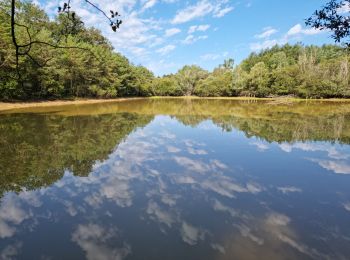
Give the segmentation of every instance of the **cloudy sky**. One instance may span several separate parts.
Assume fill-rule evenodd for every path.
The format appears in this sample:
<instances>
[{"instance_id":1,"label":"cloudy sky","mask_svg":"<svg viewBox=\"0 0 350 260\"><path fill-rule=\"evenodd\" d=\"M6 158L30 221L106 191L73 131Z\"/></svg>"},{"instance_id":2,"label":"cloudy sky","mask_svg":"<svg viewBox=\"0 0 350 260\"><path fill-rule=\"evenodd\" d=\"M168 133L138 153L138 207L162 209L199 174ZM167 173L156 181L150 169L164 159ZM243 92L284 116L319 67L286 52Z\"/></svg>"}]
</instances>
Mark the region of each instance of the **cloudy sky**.
<instances>
[{"instance_id":1,"label":"cloudy sky","mask_svg":"<svg viewBox=\"0 0 350 260\"><path fill-rule=\"evenodd\" d=\"M86 4L84 0L72 0L72 6L83 19L86 25L98 27L112 43L116 50L129 58L133 63L143 65L150 69L157 75L161 75L175 72L185 64L196 64L210 70L227 58L233 58L238 63L248 56L250 52L270 47L276 44L293 43L300 41L306 44L320 44L333 42L328 33L316 31L305 27L304 19L308 17L318 8L328 0L295 0L291 1L271 0L193 0L189 1L169 0L90 0L108 13L111 10L118 10L122 15L123 23L120 30L116 33L112 31L106 19ZM58 3L63 2L58 0L34 0L52 16L56 14Z\"/></svg>"}]
</instances>

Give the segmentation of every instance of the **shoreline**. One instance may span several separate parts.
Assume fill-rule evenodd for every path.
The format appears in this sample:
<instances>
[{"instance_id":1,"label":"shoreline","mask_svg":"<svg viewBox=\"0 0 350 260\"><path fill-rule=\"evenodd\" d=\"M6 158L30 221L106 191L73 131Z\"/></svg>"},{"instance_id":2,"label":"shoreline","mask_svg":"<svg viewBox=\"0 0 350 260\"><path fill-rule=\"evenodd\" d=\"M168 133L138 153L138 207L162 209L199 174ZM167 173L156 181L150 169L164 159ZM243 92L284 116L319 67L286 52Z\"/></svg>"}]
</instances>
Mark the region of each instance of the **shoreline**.
<instances>
[{"instance_id":1,"label":"shoreline","mask_svg":"<svg viewBox=\"0 0 350 260\"><path fill-rule=\"evenodd\" d=\"M4 111L9 110L25 108L44 107L52 107L70 105L76 105L93 104L106 103L119 102L131 100L144 99L144 97L135 97L131 98L125 98L103 99L87 99L57 100L53 100L31 101L16 101L6 102L0 101L0 111Z\"/></svg>"},{"instance_id":2,"label":"shoreline","mask_svg":"<svg viewBox=\"0 0 350 260\"><path fill-rule=\"evenodd\" d=\"M52 107L68 105L77 105L92 104L107 103L120 102L132 100L149 99L195 99L228 100L247 101L251 100L274 101L304 102L306 101L309 102L349 102L350 104L350 99L341 99L337 98L333 99L306 99L286 97L263 98L251 97L208 97L186 96L173 97L171 96L154 96L150 97L129 97L125 98L103 99L83 99L63 100L59 100L27 101L16 101L6 102L0 101L0 111L5 111L9 110L25 108L42 107Z\"/></svg>"}]
</instances>

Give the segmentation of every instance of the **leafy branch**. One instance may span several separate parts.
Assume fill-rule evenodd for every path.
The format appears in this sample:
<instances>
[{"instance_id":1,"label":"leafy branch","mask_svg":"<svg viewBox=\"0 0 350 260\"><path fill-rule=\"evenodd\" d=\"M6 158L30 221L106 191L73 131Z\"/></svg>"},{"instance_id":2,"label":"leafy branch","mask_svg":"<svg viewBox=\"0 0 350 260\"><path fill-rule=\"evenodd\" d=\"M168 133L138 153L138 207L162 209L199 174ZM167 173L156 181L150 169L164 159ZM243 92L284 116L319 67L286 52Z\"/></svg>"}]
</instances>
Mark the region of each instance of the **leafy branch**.
<instances>
[{"instance_id":1,"label":"leafy branch","mask_svg":"<svg viewBox=\"0 0 350 260\"><path fill-rule=\"evenodd\" d=\"M35 64L39 67L45 66L50 59L46 60L42 65L30 54L33 45L45 45L52 48L59 49L76 49L84 51L88 51L94 55L92 51L89 49L77 46L63 46L37 40L33 40L29 27L25 25L16 22L16 0L11 0L11 9L10 13L11 19L10 21L11 25L11 34L12 42L15 48L16 66L17 74L19 79L21 78L21 74L19 68L19 58L22 56L28 57ZM88 0L83 0L104 15L108 20L113 31L116 32L119 28L122 23L122 20L116 19L119 15L118 12L111 11L111 17L107 16L107 14L101 9L99 7ZM58 8L58 13L66 14L69 20L73 22L73 26L72 31L77 23L76 14L74 11L71 11L71 0L68 0L68 2L65 2L62 7L60 5ZM17 39L16 28L21 27L25 28L29 40L28 43L20 44ZM70 33L68 29L66 33Z\"/></svg>"},{"instance_id":2,"label":"leafy branch","mask_svg":"<svg viewBox=\"0 0 350 260\"><path fill-rule=\"evenodd\" d=\"M324 6L320 10L316 10L312 16L306 20L306 25L314 28L320 30L328 30L332 32L332 37L336 42L340 43L342 40L350 37L350 16L349 12L350 8L350 0L331 0ZM350 42L349 40L346 42L344 42L346 46L350 48Z\"/></svg>"}]
</instances>

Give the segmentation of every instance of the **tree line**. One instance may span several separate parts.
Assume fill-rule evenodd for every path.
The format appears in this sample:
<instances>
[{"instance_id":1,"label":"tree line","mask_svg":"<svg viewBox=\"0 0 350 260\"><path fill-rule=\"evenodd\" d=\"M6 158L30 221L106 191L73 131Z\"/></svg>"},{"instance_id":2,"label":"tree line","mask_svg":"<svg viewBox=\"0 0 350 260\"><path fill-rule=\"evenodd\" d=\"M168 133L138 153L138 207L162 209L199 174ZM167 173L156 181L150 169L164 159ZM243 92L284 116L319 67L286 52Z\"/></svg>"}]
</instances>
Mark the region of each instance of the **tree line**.
<instances>
[{"instance_id":1,"label":"tree line","mask_svg":"<svg viewBox=\"0 0 350 260\"><path fill-rule=\"evenodd\" d=\"M131 96L177 96L194 95L204 97L235 96L244 96L265 97L291 95L303 98L343 98L350 97L350 88L349 55L348 48L335 45L314 46L294 45L275 46L257 53L253 53L236 67L230 58L210 72L195 65L185 66L176 73L156 78L146 67L133 65L128 59L114 50L110 42L96 28L87 28L78 16L73 20L62 14L58 14L54 20L50 20L47 14L37 6L25 1L17 1L16 21L27 26L15 28L18 43L24 45L28 40L45 42L49 44L31 46L30 55L18 58L19 72L16 66L15 49L11 41L10 0L0 0L0 100L54 99L78 97L109 98ZM62 48L53 48L49 45L55 46L59 44Z\"/></svg>"}]
</instances>

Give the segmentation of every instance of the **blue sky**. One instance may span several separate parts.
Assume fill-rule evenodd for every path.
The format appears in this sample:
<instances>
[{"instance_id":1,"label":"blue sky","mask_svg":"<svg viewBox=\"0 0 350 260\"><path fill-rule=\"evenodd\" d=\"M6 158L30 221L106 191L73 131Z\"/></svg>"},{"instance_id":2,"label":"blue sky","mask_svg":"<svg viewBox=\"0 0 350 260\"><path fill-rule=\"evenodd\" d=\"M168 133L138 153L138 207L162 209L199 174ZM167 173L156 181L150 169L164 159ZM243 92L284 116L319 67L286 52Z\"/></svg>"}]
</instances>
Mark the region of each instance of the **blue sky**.
<instances>
[{"instance_id":1,"label":"blue sky","mask_svg":"<svg viewBox=\"0 0 350 260\"><path fill-rule=\"evenodd\" d=\"M190 1L168 0L90 0L98 5L104 10L118 10L122 15L123 23L120 30L116 33L112 32L105 18L94 10L85 4L83 0L72 0L72 7L82 18L86 25L98 27L112 43L116 51L121 53L127 57L135 64L140 64L150 69L157 75L173 73L186 64L196 64L206 69L211 70L227 58L234 58L236 65L252 52L271 47L275 44L294 43L300 41L306 44L317 44L332 43L329 33L317 31L305 27L304 19L308 17L318 8L328 0L295 0L291 1L271 0L194 0ZM61 1L55 0L34 0L34 2L42 7L52 16L56 14L56 8Z\"/></svg>"}]
</instances>

